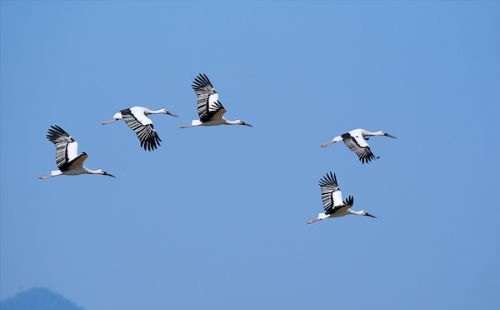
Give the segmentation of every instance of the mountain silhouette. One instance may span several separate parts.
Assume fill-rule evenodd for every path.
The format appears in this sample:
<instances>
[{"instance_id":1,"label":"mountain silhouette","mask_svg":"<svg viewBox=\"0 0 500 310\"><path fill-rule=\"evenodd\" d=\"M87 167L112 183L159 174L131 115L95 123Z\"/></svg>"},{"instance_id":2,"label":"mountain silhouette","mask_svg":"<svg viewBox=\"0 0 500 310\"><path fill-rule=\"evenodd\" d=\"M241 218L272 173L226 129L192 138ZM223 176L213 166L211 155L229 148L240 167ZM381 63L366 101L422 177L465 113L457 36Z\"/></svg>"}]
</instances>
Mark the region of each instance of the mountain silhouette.
<instances>
[{"instance_id":1,"label":"mountain silhouette","mask_svg":"<svg viewBox=\"0 0 500 310\"><path fill-rule=\"evenodd\" d=\"M46 288L32 288L32 289L19 293L15 296L0 302L0 309L3 310L83 310L82 308L78 307L73 303L65 298L61 295L53 292Z\"/></svg>"}]
</instances>

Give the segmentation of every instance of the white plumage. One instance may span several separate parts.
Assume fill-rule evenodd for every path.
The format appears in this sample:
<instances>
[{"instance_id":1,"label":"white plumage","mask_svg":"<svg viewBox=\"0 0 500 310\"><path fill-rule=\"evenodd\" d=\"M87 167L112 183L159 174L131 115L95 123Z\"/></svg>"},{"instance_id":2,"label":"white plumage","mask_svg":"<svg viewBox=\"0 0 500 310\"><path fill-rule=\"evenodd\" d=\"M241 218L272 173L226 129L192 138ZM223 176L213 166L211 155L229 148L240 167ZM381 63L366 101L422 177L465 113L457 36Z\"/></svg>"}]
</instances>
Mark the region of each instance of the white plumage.
<instances>
[{"instance_id":1,"label":"white plumage","mask_svg":"<svg viewBox=\"0 0 500 310\"><path fill-rule=\"evenodd\" d=\"M56 163L59 169L57 170L51 171L51 174L39 176L38 178L41 179L62 175L98 174L115 177L101 169L95 170L91 170L83 166L84 162L89 156L84 152L78 155L78 143L66 132L59 126L55 125L48 129L47 139L56 145Z\"/></svg>"},{"instance_id":2,"label":"white plumage","mask_svg":"<svg viewBox=\"0 0 500 310\"><path fill-rule=\"evenodd\" d=\"M354 200L352 196L349 196L344 202L342 199L342 194L338 186L336 175L331 172L328 175L328 173L320 180L319 184L321 188L322 196L322 200L325 212L323 213L319 213L317 218L309 221L306 224L310 224L324 219L336 217L340 217L351 214L356 215L361 215L376 218L372 215L363 210L361 211L354 211L350 209L353 206Z\"/></svg>"},{"instance_id":3,"label":"white plumage","mask_svg":"<svg viewBox=\"0 0 500 310\"><path fill-rule=\"evenodd\" d=\"M324 143L319 146L325 147L334 143L338 142L343 141L347 147L357 155L359 159L362 163L369 163L371 160L378 159L372 152L366 140L369 140L368 136L385 136L396 139L396 137L382 131L374 132L370 132L363 129L355 129L350 131L339 136L334 137L330 142Z\"/></svg>"},{"instance_id":4,"label":"white plumage","mask_svg":"<svg viewBox=\"0 0 500 310\"><path fill-rule=\"evenodd\" d=\"M218 95L210 81L205 74L199 74L195 79L192 86L197 96L197 107L199 118L199 120L193 120L191 125L183 125L179 128L183 128L199 126L234 125L243 125L253 127L253 126L240 120L231 121L224 118L223 116L226 111L218 99Z\"/></svg>"},{"instance_id":5,"label":"white plumage","mask_svg":"<svg viewBox=\"0 0 500 310\"><path fill-rule=\"evenodd\" d=\"M142 147L146 150L153 151L160 145L161 140L154 128L152 121L146 116L152 114L167 114L176 117L178 116L165 109L155 110L151 110L144 107L136 106L126 109L124 109L114 115L112 120L100 123L103 125L108 124L123 119L128 126L136 133Z\"/></svg>"}]
</instances>

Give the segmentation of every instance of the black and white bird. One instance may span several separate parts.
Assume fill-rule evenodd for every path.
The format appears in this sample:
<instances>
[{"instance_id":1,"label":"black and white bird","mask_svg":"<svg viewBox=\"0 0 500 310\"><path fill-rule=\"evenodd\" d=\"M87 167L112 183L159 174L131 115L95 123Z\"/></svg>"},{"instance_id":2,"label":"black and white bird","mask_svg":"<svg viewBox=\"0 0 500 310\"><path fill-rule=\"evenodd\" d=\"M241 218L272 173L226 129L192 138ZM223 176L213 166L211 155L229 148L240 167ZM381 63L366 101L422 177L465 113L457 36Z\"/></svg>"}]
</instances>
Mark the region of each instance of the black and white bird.
<instances>
[{"instance_id":1,"label":"black and white bird","mask_svg":"<svg viewBox=\"0 0 500 310\"><path fill-rule=\"evenodd\" d=\"M91 170L83 166L84 162L89 156L84 152L78 155L78 143L66 132L59 126L55 125L48 129L47 139L56 145L56 163L59 169L50 172L50 174L37 177L41 179L63 175L97 174L110 176L111 177L116 177L101 169L95 170Z\"/></svg>"},{"instance_id":2,"label":"black and white bird","mask_svg":"<svg viewBox=\"0 0 500 310\"><path fill-rule=\"evenodd\" d=\"M362 163L368 163L373 160L379 158L374 155L371 150L366 140L369 140L368 136L386 136L395 139L397 138L383 131L371 132L367 131L363 129L355 129L350 131L339 136L334 137L330 142L324 143L319 146L325 147L334 143L338 142L343 141L347 147L357 155Z\"/></svg>"},{"instance_id":3,"label":"black and white bird","mask_svg":"<svg viewBox=\"0 0 500 310\"><path fill-rule=\"evenodd\" d=\"M325 212L323 213L319 213L317 218L306 222L309 224L325 219L329 218L340 217L351 214L356 215L361 215L376 218L372 215L363 210L361 211L354 211L350 209L352 206L354 201L352 196L350 196L344 201L342 201L342 194L338 186L336 175L331 172L329 174L327 173L324 177L320 179L319 184L321 188L322 194L322 200Z\"/></svg>"},{"instance_id":4,"label":"black and white bird","mask_svg":"<svg viewBox=\"0 0 500 310\"><path fill-rule=\"evenodd\" d=\"M199 126L234 125L243 125L253 127L253 126L241 120L235 120L233 121L225 119L223 116L226 111L218 99L218 95L210 81L205 74L199 74L195 79L192 86L197 96L197 107L199 116L199 120L193 120L191 125L183 125L179 128L183 128Z\"/></svg>"},{"instance_id":5,"label":"black and white bird","mask_svg":"<svg viewBox=\"0 0 500 310\"><path fill-rule=\"evenodd\" d=\"M151 110L144 107L136 106L126 109L124 109L114 114L113 120L102 122L101 125L104 125L123 119L128 126L136 133L142 147L146 150L153 151L160 145L161 140L154 128L152 121L146 116L152 114L167 114L176 117L178 116L165 109L155 110Z\"/></svg>"}]
</instances>

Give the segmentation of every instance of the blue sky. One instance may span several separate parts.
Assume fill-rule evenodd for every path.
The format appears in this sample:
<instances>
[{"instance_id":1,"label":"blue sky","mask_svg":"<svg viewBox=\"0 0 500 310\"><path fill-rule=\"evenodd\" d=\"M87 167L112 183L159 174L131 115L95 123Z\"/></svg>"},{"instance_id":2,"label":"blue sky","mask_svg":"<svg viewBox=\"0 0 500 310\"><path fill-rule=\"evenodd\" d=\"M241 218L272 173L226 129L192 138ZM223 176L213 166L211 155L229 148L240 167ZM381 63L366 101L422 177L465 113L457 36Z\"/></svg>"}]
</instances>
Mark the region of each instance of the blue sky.
<instances>
[{"instance_id":1,"label":"blue sky","mask_svg":"<svg viewBox=\"0 0 500 310\"><path fill-rule=\"evenodd\" d=\"M120 2L1 1L1 59L1 137L0 300L34 286L48 287L88 310L177 309L367 309L498 309L500 283L499 206L495 192L499 184L498 138L500 107L500 3L494 2ZM54 147L44 136L53 123L62 127L78 141L80 150L90 154L85 166L115 174L117 179L100 176L58 177L40 181L36 177L55 169ZM255 127L177 128L196 119L196 97L190 85L199 72L208 74L230 119L242 119ZM132 131L122 122L99 126L116 112L135 105L168 109L180 117L151 116L163 143L156 152L144 152ZM367 210L378 219L353 216L305 225L322 210L319 180L328 171L335 172L344 195L355 196L354 210ZM369 142L379 160L364 166L342 143L323 148L318 145L356 127L372 131L383 130L397 136L397 140L374 136Z\"/></svg>"}]
</instances>

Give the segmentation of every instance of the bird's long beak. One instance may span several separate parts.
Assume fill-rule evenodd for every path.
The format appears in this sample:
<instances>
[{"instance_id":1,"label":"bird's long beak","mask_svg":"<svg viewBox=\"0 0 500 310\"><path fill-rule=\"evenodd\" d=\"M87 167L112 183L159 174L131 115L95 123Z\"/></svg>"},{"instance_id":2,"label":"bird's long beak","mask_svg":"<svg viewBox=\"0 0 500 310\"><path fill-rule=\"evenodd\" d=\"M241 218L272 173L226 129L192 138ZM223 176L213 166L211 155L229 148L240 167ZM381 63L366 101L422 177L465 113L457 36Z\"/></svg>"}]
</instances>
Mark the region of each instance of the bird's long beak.
<instances>
[{"instance_id":1,"label":"bird's long beak","mask_svg":"<svg viewBox=\"0 0 500 310\"><path fill-rule=\"evenodd\" d=\"M109 176L115 178L115 176L106 172L103 172L103 175Z\"/></svg>"},{"instance_id":2,"label":"bird's long beak","mask_svg":"<svg viewBox=\"0 0 500 310\"><path fill-rule=\"evenodd\" d=\"M376 217L368 213L366 213L365 216L370 216L368 217L376 218Z\"/></svg>"},{"instance_id":3,"label":"bird's long beak","mask_svg":"<svg viewBox=\"0 0 500 310\"><path fill-rule=\"evenodd\" d=\"M385 133L385 136L395 139L398 139L396 137L387 133Z\"/></svg>"},{"instance_id":4,"label":"bird's long beak","mask_svg":"<svg viewBox=\"0 0 500 310\"><path fill-rule=\"evenodd\" d=\"M250 127L254 127L252 125L245 122L242 122L242 125L249 126Z\"/></svg>"},{"instance_id":5,"label":"bird's long beak","mask_svg":"<svg viewBox=\"0 0 500 310\"><path fill-rule=\"evenodd\" d=\"M179 117L177 115L172 113L168 111L167 110L167 114L172 116L175 117Z\"/></svg>"}]
</instances>

